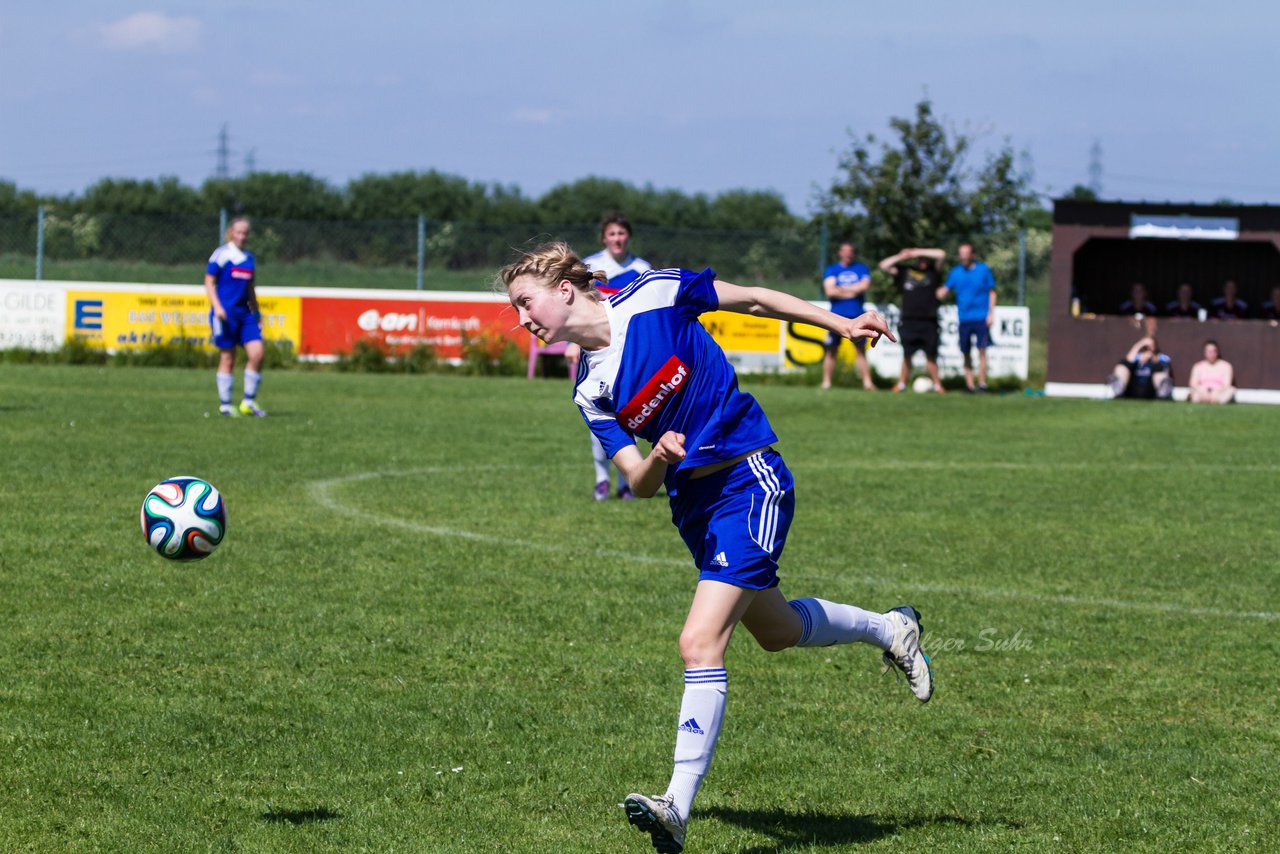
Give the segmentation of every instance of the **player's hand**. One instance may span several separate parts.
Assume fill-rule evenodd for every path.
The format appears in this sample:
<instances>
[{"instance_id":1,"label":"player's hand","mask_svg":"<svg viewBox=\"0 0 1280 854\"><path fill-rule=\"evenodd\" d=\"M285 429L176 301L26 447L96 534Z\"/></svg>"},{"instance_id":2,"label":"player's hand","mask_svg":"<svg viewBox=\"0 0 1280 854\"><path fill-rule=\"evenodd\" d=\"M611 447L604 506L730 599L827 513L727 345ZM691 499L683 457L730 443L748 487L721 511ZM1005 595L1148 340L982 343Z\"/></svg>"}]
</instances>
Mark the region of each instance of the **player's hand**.
<instances>
[{"instance_id":1,"label":"player's hand","mask_svg":"<svg viewBox=\"0 0 1280 854\"><path fill-rule=\"evenodd\" d=\"M884 317L879 312L871 311L854 318L849 322L847 330L841 333L851 340L863 337L868 338L872 347L882 335L893 341L898 341L890 330Z\"/></svg>"},{"instance_id":2,"label":"player's hand","mask_svg":"<svg viewBox=\"0 0 1280 854\"><path fill-rule=\"evenodd\" d=\"M661 461L670 464L677 464L685 459L686 455L684 447L686 435L672 431L668 431L659 439L658 443L654 445L652 453Z\"/></svg>"},{"instance_id":3,"label":"player's hand","mask_svg":"<svg viewBox=\"0 0 1280 854\"><path fill-rule=\"evenodd\" d=\"M215 314L220 320L225 321L227 320L227 314L224 307L220 305L214 307Z\"/></svg>"}]
</instances>

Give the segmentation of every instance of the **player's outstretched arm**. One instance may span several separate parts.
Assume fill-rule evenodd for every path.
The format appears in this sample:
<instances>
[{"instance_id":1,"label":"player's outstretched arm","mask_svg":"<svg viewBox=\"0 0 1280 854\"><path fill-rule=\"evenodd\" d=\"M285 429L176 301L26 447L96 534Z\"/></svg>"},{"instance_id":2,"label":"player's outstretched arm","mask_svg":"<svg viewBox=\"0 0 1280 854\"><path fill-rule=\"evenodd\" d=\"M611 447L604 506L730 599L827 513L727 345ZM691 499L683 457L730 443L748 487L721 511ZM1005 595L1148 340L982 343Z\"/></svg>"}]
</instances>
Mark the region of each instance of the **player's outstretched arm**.
<instances>
[{"instance_id":1,"label":"player's outstretched arm","mask_svg":"<svg viewBox=\"0 0 1280 854\"><path fill-rule=\"evenodd\" d=\"M741 286L719 280L714 283L721 310L792 322L800 322L812 324L850 339L869 338L873 343L883 334L894 340L882 315L876 312L868 312L856 318L844 318L792 295L766 288Z\"/></svg>"},{"instance_id":2,"label":"player's outstretched arm","mask_svg":"<svg viewBox=\"0 0 1280 854\"><path fill-rule=\"evenodd\" d=\"M669 466L679 464L685 457L684 444L685 435L670 431L663 435L651 450L648 456L643 456L635 445L629 445L621 449L612 457L612 461L626 478L633 494L641 498L650 498L654 496L663 482Z\"/></svg>"}]
</instances>

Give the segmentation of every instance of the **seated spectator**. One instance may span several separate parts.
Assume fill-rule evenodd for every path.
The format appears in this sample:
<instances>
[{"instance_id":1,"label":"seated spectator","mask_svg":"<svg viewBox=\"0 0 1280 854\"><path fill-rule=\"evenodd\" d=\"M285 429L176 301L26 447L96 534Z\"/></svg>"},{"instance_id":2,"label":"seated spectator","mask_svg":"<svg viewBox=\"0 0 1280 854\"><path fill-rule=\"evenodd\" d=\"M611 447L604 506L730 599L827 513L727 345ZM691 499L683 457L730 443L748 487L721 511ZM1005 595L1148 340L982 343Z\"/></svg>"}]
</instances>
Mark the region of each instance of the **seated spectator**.
<instances>
[{"instance_id":1,"label":"seated spectator","mask_svg":"<svg viewBox=\"0 0 1280 854\"><path fill-rule=\"evenodd\" d=\"M1139 282L1132 285L1130 298L1121 304L1118 311L1120 315L1139 316L1155 316L1156 310L1155 304L1149 301L1145 286Z\"/></svg>"},{"instance_id":2,"label":"seated spectator","mask_svg":"<svg viewBox=\"0 0 1280 854\"><path fill-rule=\"evenodd\" d=\"M1182 283L1177 292L1177 299L1167 304L1165 313L1167 317L1184 318L1198 318L1202 309L1201 305L1193 299L1193 290L1190 284Z\"/></svg>"},{"instance_id":3,"label":"seated spectator","mask_svg":"<svg viewBox=\"0 0 1280 854\"><path fill-rule=\"evenodd\" d=\"M1219 346L1215 340L1207 340L1204 345L1204 358L1192 367L1189 383L1189 402L1228 404L1233 401L1235 394L1233 365L1220 358Z\"/></svg>"},{"instance_id":4,"label":"seated spectator","mask_svg":"<svg viewBox=\"0 0 1280 854\"><path fill-rule=\"evenodd\" d=\"M1135 343L1107 380L1107 398L1161 399L1168 400L1172 398L1173 384L1170 358L1160 352L1155 337L1146 336Z\"/></svg>"},{"instance_id":5,"label":"seated spectator","mask_svg":"<svg viewBox=\"0 0 1280 854\"><path fill-rule=\"evenodd\" d=\"M1280 285L1272 288L1270 300L1263 303L1260 314L1260 318L1275 321L1280 319Z\"/></svg>"},{"instance_id":6,"label":"seated spectator","mask_svg":"<svg viewBox=\"0 0 1280 854\"><path fill-rule=\"evenodd\" d=\"M1238 298L1238 289L1236 284L1232 279L1224 282L1222 296L1216 298L1212 301L1209 316L1219 320L1232 319L1243 319L1248 317L1248 304Z\"/></svg>"}]
</instances>

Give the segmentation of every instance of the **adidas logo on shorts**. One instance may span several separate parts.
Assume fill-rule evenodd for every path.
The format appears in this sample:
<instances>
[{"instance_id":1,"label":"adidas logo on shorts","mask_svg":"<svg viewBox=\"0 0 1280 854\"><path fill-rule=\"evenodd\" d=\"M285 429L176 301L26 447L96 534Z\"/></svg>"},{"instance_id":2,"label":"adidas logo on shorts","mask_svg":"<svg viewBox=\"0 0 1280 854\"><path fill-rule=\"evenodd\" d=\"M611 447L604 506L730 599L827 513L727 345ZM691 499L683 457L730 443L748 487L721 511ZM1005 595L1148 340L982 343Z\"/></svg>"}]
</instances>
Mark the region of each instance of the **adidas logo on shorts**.
<instances>
[{"instance_id":1,"label":"adidas logo on shorts","mask_svg":"<svg viewBox=\"0 0 1280 854\"><path fill-rule=\"evenodd\" d=\"M725 552L721 550L710 562L711 564L720 567L727 568L729 565Z\"/></svg>"}]
</instances>

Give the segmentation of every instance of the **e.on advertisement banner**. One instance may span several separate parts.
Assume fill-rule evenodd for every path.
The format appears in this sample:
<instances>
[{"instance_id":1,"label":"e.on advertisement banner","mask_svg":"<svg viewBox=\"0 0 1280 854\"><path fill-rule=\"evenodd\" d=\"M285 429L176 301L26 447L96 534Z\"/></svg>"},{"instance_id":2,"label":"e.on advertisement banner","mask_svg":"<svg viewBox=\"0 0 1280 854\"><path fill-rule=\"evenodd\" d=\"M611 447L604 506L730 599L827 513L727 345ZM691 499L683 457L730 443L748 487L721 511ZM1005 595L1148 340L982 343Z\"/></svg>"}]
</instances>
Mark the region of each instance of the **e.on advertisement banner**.
<instances>
[{"instance_id":1,"label":"e.on advertisement banner","mask_svg":"<svg viewBox=\"0 0 1280 854\"><path fill-rule=\"evenodd\" d=\"M416 299L369 296L355 293L350 296L307 296L304 301L301 327L303 356L326 357L350 351L357 340L374 338L390 350L400 351L423 345L433 347L438 358L461 359L464 339L513 339L526 349L528 336L519 333L515 312L506 300L496 297L491 301L469 294L458 294L451 297L438 293Z\"/></svg>"},{"instance_id":2,"label":"e.on advertisement banner","mask_svg":"<svg viewBox=\"0 0 1280 854\"><path fill-rule=\"evenodd\" d=\"M215 350L209 319L209 302L203 288L135 292L118 290L66 290L66 337L78 339L90 346L113 350L130 350L183 344L205 350ZM263 339L299 345L301 301L297 296L272 296L259 293Z\"/></svg>"}]
</instances>

